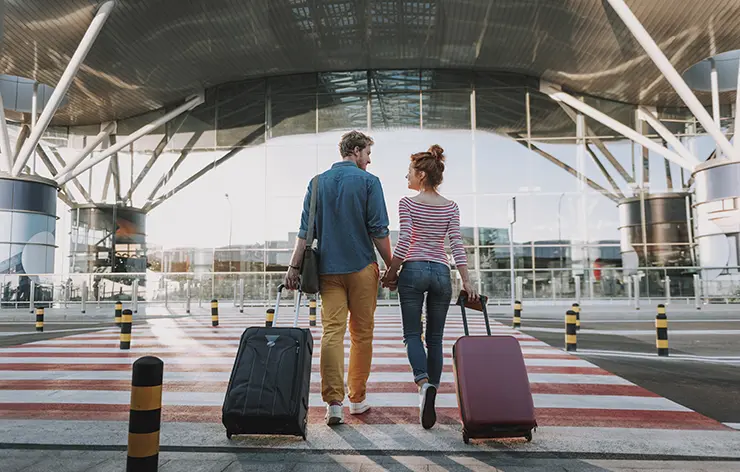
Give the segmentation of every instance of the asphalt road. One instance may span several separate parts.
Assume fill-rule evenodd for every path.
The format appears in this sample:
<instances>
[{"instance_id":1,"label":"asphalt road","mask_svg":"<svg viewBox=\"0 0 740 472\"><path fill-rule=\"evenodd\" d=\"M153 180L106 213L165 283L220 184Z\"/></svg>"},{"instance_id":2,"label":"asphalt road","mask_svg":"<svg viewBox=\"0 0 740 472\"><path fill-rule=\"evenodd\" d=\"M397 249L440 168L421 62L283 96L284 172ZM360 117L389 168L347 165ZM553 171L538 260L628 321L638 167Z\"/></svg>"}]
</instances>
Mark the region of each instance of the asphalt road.
<instances>
[{"instance_id":1,"label":"asphalt road","mask_svg":"<svg viewBox=\"0 0 740 472\"><path fill-rule=\"evenodd\" d=\"M114 323L107 322L103 323L53 322L44 322L44 332L39 333L35 331L35 322L29 323L14 322L12 323L0 323L0 347L6 347L36 341L48 340L70 335L96 331L113 327ZM134 325L145 323L145 321L133 322Z\"/></svg>"},{"instance_id":2,"label":"asphalt road","mask_svg":"<svg viewBox=\"0 0 740 472\"><path fill-rule=\"evenodd\" d=\"M582 328L577 335L579 356L606 370L624 378L646 389L723 423L740 423L740 397L737 393L740 385L740 360L734 364L714 362L703 359L678 359L676 355L701 356L731 356L740 358L740 346L737 335L713 334L700 334L697 330L716 332L719 327L714 323L686 323L669 325L670 353L675 357L657 358L654 334L618 334L618 332L641 331L654 329L650 323L601 323L592 329L600 331L614 331L616 334L596 334ZM529 320L522 330L555 347L564 348L564 332L563 323ZM613 353L596 354L583 352L588 350L615 351L623 353L643 353L646 355L624 357ZM727 329L740 330L740 321L724 324ZM563 331L559 332L543 331L537 328L557 328ZM679 331L692 331L684 335Z\"/></svg>"}]
</instances>

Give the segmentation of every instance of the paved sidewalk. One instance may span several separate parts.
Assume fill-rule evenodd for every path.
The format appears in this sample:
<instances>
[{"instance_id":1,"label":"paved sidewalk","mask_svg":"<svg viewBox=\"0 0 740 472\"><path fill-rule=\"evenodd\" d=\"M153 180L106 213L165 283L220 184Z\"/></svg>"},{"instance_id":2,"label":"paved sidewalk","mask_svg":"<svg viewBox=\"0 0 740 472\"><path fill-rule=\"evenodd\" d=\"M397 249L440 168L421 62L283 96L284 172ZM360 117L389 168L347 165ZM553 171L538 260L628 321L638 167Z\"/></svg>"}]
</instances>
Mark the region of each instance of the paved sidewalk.
<instances>
[{"instance_id":1,"label":"paved sidewalk","mask_svg":"<svg viewBox=\"0 0 740 472\"><path fill-rule=\"evenodd\" d=\"M486 471L517 472L526 470L579 472L676 471L700 471L727 472L740 470L740 462L726 461L619 460L540 457L519 457L506 454L465 455L427 454L423 456L384 454L370 455L344 454L254 453L183 453L162 452L159 458L159 472L231 472L248 471L271 472L345 472L349 471L370 472L382 471L395 472L453 472ZM0 462L3 472L117 472L125 470L126 451L55 451L33 450L0 450Z\"/></svg>"}]
</instances>

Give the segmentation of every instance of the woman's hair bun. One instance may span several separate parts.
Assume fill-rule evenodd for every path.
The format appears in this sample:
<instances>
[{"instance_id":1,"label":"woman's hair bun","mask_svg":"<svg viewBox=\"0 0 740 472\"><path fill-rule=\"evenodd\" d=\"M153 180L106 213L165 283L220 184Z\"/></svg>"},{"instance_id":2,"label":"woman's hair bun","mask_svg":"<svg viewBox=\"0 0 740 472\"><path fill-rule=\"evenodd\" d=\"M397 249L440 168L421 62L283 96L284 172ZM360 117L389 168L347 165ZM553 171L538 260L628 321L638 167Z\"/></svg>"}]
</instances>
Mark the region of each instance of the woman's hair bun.
<instances>
[{"instance_id":1,"label":"woman's hair bun","mask_svg":"<svg viewBox=\"0 0 740 472\"><path fill-rule=\"evenodd\" d=\"M435 144L430 147L428 152L436 159L441 161L445 161L444 151L442 147L436 144Z\"/></svg>"}]
</instances>

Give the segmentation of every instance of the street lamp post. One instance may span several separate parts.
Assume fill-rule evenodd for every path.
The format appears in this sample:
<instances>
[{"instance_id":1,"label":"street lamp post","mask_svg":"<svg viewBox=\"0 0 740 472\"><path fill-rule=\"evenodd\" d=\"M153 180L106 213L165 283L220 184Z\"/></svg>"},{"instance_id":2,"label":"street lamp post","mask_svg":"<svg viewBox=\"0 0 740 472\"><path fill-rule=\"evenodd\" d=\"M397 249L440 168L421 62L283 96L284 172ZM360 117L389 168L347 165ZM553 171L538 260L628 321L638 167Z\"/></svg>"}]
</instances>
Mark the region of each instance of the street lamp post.
<instances>
[{"instance_id":1,"label":"street lamp post","mask_svg":"<svg viewBox=\"0 0 740 472\"><path fill-rule=\"evenodd\" d=\"M228 193L226 192L225 197L229 205L230 212L229 223L229 238L228 249L229 257L228 255L229 261L229 272L231 272L232 264L232 257L231 250L232 240L233 218L233 209L229 197Z\"/></svg>"}]
</instances>

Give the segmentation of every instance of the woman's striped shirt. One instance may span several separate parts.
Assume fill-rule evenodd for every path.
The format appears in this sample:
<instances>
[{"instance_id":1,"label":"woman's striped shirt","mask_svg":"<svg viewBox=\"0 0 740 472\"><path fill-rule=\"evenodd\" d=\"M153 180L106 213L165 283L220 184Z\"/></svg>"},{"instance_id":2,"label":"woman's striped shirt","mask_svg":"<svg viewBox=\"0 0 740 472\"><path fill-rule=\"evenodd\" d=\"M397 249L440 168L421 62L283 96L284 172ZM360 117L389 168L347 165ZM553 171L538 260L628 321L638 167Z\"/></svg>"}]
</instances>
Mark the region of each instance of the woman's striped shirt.
<instances>
[{"instance_id":1,"label":"woman's striped shirt","mask_svg":"<svg viewBox=\"0 0 740 472\"><path fill-rule=\"evenodd\" d=\"M405 261L431 261L449 265L445 247L445 237L448 236L456 266L467 265L467 259L460 231L460 221L459 208L455 202L451 202L445 205L433 205L417 202L407 197L403 197L399 202L400 232L394 255Z\"/></svg>"}]
</instances>

